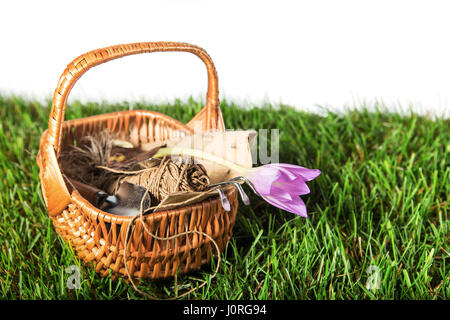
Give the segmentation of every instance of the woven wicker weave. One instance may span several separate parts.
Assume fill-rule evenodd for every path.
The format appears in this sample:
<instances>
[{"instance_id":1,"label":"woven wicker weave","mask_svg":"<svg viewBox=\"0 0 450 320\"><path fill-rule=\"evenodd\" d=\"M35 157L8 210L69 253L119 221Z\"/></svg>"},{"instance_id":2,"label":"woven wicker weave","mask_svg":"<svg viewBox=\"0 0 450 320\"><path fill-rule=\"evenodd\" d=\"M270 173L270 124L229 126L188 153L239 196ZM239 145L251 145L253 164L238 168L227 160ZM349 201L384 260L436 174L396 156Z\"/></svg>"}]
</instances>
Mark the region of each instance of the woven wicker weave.
<instances>
[{"instance_id":1,"label":"woven wicker weave","mask_svg":"<svg viewBox=\"0 0 450 320\"><path fill-rule=\"evenodd\" d=\"M97 209L81 196L79 192L66 183L57 162L60 152L85 136L108 128L122 138L136 144L170 139L176 135L193 134L194 124L197 131L200 123L201 130L225 130L218 98L218 82L215 68L209 55L202 49L196 46L184 43L162 42L150 42L113 46L89 52L78 57L69 64L61 76L54 94L48 129L41 136L37 161L40 168L40 177L43 194L48 211L57 232L74 247L79 257L86 262L94 262L97 272L105 277L112 269L113 277L128 275L126 268L134 278L162 278L174 276L176 272L183 273L199 268L203 264L210 261L213 246L211 240L200 233L205 233L211 237L222 251L231 236L238 206L237 193L234 188L227 189L226 193L231 205L231 212L223 211L219 196L213 196L201 202L175 209L153 213L144 217L145 225L150 231L160 237L167 237L188 231L199 231L169 240L160 240L143 232L144 227L139 219L135 223L134 231L128 239L127 254L127 269L124 264L124 245L127 228L133 218L118 216ZM186 125L165 115L156 112L136 110L111 113L67 121L63 121L68 96L76 81L90 68L114 59L135 54L161 51L185 51L196 55L207 65L208 83L206 106Z\"/></svg>"}]
</instances>

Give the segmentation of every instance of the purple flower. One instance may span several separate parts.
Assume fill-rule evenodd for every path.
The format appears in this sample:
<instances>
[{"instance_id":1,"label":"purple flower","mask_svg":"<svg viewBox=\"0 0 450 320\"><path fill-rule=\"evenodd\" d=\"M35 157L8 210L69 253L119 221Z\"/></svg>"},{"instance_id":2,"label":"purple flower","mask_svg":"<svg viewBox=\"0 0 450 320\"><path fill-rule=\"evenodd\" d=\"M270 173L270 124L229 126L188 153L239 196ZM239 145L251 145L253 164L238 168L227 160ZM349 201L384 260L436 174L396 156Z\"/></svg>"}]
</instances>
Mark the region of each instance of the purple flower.
<instances>
[{"instance_id":1,"label":"purple flower","mask_svg":"<svg viewBox=\"0 0 450 320\"><path fill-rule=\"evenodd\" d=\"M294 165L281 163L275 163L262 166L255 168L246 173L246 176L250 181L255 189L264 200L277 207L303 217L307 217L307 212L306 207L303 201L299 196L307 194L310 192L306 182L314 179L320 175L321 171L317 169L310 169Z\"/></svg>"}]
</instances>

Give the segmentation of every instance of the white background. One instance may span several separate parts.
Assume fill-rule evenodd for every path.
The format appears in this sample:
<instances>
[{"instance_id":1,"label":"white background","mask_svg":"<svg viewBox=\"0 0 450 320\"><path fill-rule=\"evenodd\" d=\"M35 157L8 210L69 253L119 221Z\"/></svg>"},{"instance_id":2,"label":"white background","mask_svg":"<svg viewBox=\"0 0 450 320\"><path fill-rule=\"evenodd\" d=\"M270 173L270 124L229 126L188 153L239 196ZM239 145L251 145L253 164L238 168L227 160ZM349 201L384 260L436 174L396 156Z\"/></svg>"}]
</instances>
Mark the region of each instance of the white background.
<instances>
[{"instance_id":1,"label":"white background","mask_svg":"<svg viewBox=\"0 0 450 320\"><path fill-rule=\"evenodd\" d=\"M44 100L51 96L61 73L71 60L84 52L109 45L142 41L181 41L196 44L206 49L212 57L218 71L221 96L244 105L260 105L265 102L290 104L300 109L318 111L317 105L340 109L381 100L391 109L406 109L411 106L416 112L447 116L450 104L450 8L447 1L275 1L140 1L89 1L79 0L75 2L51 1L2 1L0 5L0 93L7 94L13 93ZM158 53L123 58L97 67L88 72L74 87L70 100L97 101L104 99L111 101L172 101L175 96L185 99L191 95L203 99L206 87L206 72L200 61L193 55L181 53Z\"/></svg>"}]
</instances>

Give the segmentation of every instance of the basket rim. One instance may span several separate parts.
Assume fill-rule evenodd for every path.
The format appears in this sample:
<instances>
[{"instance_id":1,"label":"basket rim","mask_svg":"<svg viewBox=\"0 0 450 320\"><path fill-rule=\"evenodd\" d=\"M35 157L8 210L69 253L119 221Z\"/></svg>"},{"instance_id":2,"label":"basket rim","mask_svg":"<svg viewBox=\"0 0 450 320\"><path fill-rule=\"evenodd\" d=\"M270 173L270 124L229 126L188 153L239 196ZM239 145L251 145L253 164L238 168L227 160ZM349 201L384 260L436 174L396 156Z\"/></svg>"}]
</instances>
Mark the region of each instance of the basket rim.
<instances>
[{"instance_id":1,"label":"basket rim","mask_svg":"<svg viewBox=\"0 0 450 320\"><path fill-rule=\"evenodd\" d=\"M119 115L122 116L126 115L133 116L139 115L144 116L149 116L154 119L158 118L169 122L181 130L186 130L190 135L194 130L183 123L182 122L167 115L156 111L138 109L132 110L125 110L93 115L86 117L79 118L66 120L62 123L62 127L66 127L71 125L89 121L103 120L108 117L112 118ZM46 129L43 134L44 135L48 136L48 129Z\"/></svg>"}]
</instances>

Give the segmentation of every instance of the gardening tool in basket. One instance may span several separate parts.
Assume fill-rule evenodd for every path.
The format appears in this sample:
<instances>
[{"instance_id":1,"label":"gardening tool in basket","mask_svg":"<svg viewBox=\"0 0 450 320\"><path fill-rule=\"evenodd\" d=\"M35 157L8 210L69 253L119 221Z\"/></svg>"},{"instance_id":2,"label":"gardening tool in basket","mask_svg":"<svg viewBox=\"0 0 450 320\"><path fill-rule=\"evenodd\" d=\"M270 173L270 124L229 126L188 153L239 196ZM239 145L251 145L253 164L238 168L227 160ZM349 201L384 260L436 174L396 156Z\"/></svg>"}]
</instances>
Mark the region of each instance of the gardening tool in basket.
<instances>
[{"instance_id":1,"label":"gardening tool in basket","mask_svg":"<svg viewBox=\"0 0 450 320\"><path fill-rule=\"evenodd\" d=\"M210 57L202 48L186 43L164 42L148 42L107 47L89 52L78 57L69 64L61 76L54 94L48 129L41 136L37 161L40 168L40 178L43 195L50 217L57 232L73 246L78 256L87 263L94 262L96 270L100 275L105 276L112 270L113 277L126 276L137 278L165 278L197 269L203 264L210 261L214 246L220 254L231 237L238 207L237 191L234 187L226 186L222 188L230 204L230 211L225 211L221 204L222 195L214 193L202 198L201 201L178 207L149 214L137 219L128 216L120 216L105 212L92 205L65 177L58 164L58 155L86 135L96 134L107 128L122 139L137 145L167 140L180 135L185 136L194 134L194 123L196 131L226 131L218 101L218 80L214 65ZM68 95L78 79L90 68L111 60L134 54L167 51L180 51L193 53L201 59L207 67L208 83L205 107L186 125L166 115L151 111L133 110L99 115L64 122L64 116Z\"/></svg>"}]
</instances>

